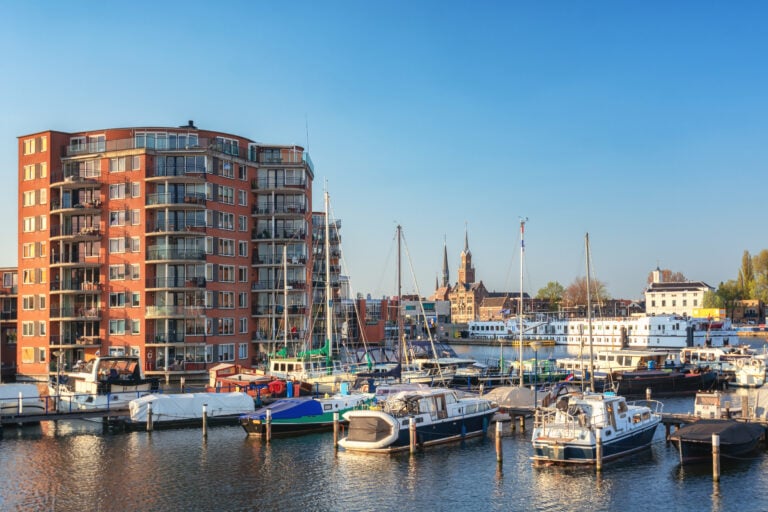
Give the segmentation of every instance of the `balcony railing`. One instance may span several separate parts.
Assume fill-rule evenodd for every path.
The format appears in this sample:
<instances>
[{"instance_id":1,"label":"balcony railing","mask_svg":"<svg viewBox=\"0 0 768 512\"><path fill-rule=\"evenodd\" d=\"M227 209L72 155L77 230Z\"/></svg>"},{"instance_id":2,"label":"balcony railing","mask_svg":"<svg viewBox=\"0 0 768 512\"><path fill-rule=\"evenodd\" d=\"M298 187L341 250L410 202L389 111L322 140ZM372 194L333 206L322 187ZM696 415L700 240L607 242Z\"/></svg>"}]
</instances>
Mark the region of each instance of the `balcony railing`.
<instances>
[{"instance_id":1,"label":"balcony railing","mask_svg":"<svg viewBox=\"0 0 768 512\"><path fill-rule=\"evenodd\" d=\"M51 254L50 260L51 264L78 264L101 265L101 259L96 255L92 256L88 256L65 254Z\"/></svg>"},{"instance_id":2,"label":"balcony railing","mask_svg":"<svg viewBox=\"0 0 768 512\"><path fill-rule=\"evenodd\" d=\"M147 317L159 317L182 316L186 316L190 317L197 316L205 316L205 308L197 306L147 306L145 312Z\"/></svg>"},{"instance_id":3,"label":"balcony railing","mask_svg":"<svg viewBox=\"0 0 768 512\"><path fill-rule=\"evenodd\" d=\"M149 206L156 205L183 204L204 206L206 203L206 199L205 194L185 194L183 195L171 193L148 194L146 204Z\"/></svg>"},{"instance_id":4,"label":"balcony railing","mask_svg":"<svg viewBox=\"0 0 768 512\"><path fill-rule=\"evenodd\" d=\"M286 239L303 240L306 236L306 232L302 230L277 230L273 231L265 230L260 231L252 230L252 239Z\"/></svg>"},{"instance_id":5,"label":"balcony railing","mask_svg":"<svg viewBox=\"0 0 768 512\"><path fill-rule=\"evenodd\" d=\"M172 248L153 248L148 248L147 255L147 261L170 260L193 260L198 261L205 260L205 252L201 250L188 250Z\"/></svg>"},{"instance_id":6,"label":"balcony railing","mask_svg":"<svg viewBox=\"0 0 768 512\"><path fill-rule=\"evenodd\" d=\"M145 342L148 344L158 344L181 343L185 343L185 337L184 333L161 333L159 334L151 334L146 336Z\"/></svg>"},{"instance_id":7,"label":"balcony railing","mask_svg":"<svg viewBox=\"0 0 768 512\"><path fill-rule=\"evenodd\" d=\"M68 307L54 308L50 308L50 318L77 318L96 319L100 319L102 313L101 308L84 306L66 306Z\"/></svg>"},{"instance_id":8,"label":"balcony railing","mask_svg":"<svg viewBox=\"0 0 768 512\"><path fill-rule=\"evenodd\" d=\"M50 291L90 291L97 292L101 291L102 287L101 283L82 280L73 280L71 281L65 281L61 282L55 281L50 284Z\"/></svg>"},{"instance_id":9,"label":"balcony railing","mask_svg":"<svg viewBox=\"0 0 768 512\"><path fill-rule=\"evenodd\" d=\"M283 261L282 256L257 256L252 256L252 264L257 265L282 265ZM305 265L307 260L305 256L288 256L287 261L288 265Z\"/></svg>"},{"instance_id":10,"label":"balcony railing","mask_svg":"<svg viewBox=\"0 0 768 512\"><path fill-rule=\"evenodd\" d=\"M275 215L288 214L303 214L307 212L306 205L298 204L272 205L273 204L265 205L252 206L252 215L270 215L277 214Z\"/></svg>"},{"instance_id":11,"label":"balcony railing","mask_svg":"<svg viewBox=\"0 0 768 512\"><path fill-rule=\"evenodd\" d=\"M146 279L146 288L183 288L187 287L194 288L204 288L206 284L206 279L203 277L157 277L153 278Z\"/></svg>"},{"instance_id":12,"label":"balcony railing","mask_svg":"<svg viewBox=\"0 0 768 512\"><path fill-rule=\"evenodd\" d=\"M50 237L69 236L75 236L98 237L102 234L99 226L76 227L68 226L51 226L50 231Z\"/></svg>"},{"instance_id":13,"label":"balcony railing","mask_svg":"<svg viewBox=\"0 0 768 512\"><path fill-rule=\"evenodd\" d=\"M307 188L307 180L302 177L297 178L285 178L281 179L273 178L259 178L251 181L252 189L266 190L288 188L303 189Z\"/></svg>"},{"instance_id":14,"label":"balcony railing","mask_svg":"<svg viewBox=\"0 0 768 512\"><path fill-rule=\"evenodd\" d=\"M147 233L158 232L204 232L208 228L204 224L198 225L191 225L183 222L165 221L167 222L151 221L146 224Z\"/></svg>"},{"instance_id":15,"label":"balcony railing","mask_svg":"<svg viewBox=\"0 0 768 512\"><path fill-rule=\"evenodd\" d=\"M206 174L207 170L203 164L203 166L197 165L186 165L182 167L168 167L167 165L163 167L157 166L147 169L146 178L159 177L199 177Z\"/></svg>"}]
</instances>

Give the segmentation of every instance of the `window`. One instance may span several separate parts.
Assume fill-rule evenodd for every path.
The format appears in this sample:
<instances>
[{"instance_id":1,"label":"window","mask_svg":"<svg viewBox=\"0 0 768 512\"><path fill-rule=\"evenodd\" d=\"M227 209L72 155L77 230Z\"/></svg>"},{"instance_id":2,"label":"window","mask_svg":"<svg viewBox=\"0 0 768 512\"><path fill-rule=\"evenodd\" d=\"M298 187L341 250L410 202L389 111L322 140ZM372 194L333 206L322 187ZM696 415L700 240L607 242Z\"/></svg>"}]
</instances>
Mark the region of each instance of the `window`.
<instances>
[{"instance_id":1,"label":"window","mask_svg":"<svg viewBox=\"0 0 768 512\"><path fill-rule=\"evenodd\" d=\"M213 237L205 237L205 253L208 254L212 254L213 252Z\"/></svg>"},{"instance_id":2,"label":"window","mask_svg":"<svg viewBox=\"0 0 768 512\"><path fill-rule=\"evenodd\" d=\"M136 280L140 279L140 264L131 264L130 267L130 279L132 280Z\"/></svg>"},{"instance_id":3,"label":"window","mask_svg":"<svg viewBox=\"0 0 768 512\"><path fill-rule=\"evenodd\" d=\"M140 320L132 319L131 322L131 334L136 335L136 334L140 334L140 324L141 324Z\"/></svg>"},{"instance_id":4,"label":"window","mask_svg":"<svg viewBox=\"0 0 768 512\"><path fill-rule=\"evenodd\" d=\"M131 237L130 240L130 248L131 252L135 253L140 252L140 237Z\"/></svg>"},{"instance_id":5,"label":"window","mask_svg":"<svg viewBox=\"0 0 768 512\"><path fill-rule=\"evenodd\" d=\"M72 137L70 141L69 152L81 152L85 150L86 145L86 141L85 137L80 136L78 137Z\"/></svg>"},{"instance_id":6,"label":"window","mask_svg":"<svg viewBox=\"0 0 768 512\"><path fill-rule=\"evenodd\" d=\"M111 158L109 162L109 173L120 172L126 172L126 157L120 157L118 158Z\"/></svg>"},{"instance_id":7,"label":"window","mask_svg":"<svg viewBox=\"0 0 768 512\"><path fill-rule=\"evenodd\" d=\"M238 308L247 308L248 306L248 293L246 292L239 292L238 297Z\"/></svg>"},{"instance_id":8,"label":"window","mask_svg":"<svg viewBox=\"0 0 768 512\"><path fill-rule=\"evenodd\" d=\"M693 302L693 307L698 307L698 299L694 299Z\"/></svg>"},{"instance_id":9,"label":"window","mask_svg":"<svg viewBox=\"0 0 768 512\"><path fill-rule=\"evenodd\" d=\"M234 204L234 188L230 187L220 186L218 187L219 197L219 201L225 204Z\"/></svg>"},{"instance_id":10,"label":"window","mask_svg":"<svg viewBox=\"0 0 768 512\"><path fill-rule=\"evenodd\" d=\"M40 310L45 310L46 308L46 296L44 295L39 295L38 298L38 306Z\"/></svg>"},{"instance_id":11,"label":"window","mask_svg":"<svg viewBox=\"0 0 768 512\"><path fill-rule=\"evenodd\" d=\"M219 361L234 361L234 344L223 344L218 346L218 355Z\"/></svg>"},{"instance_id":12,"label":"window","mask_svg":"<svg viewBox=\"0 0 768 512\"><path fill-rule=\"evenodd\" d=\"M109 184L109 199L124 199L125 197L126 183L118 183L116 184Z\"/></svg>"},{"instance_id":13,"label":"window","mask_svg":"<svg viewBox=\"0 0 768 512\"><path fill-rule=\"evenodd\" d=\"M33 284L35 283L33 269L24 269L22 273L22 283L25 284Z\"/></svg>"},{"instance_id":14,"label":"window","mask_svg":"<svg viewBox=\"0 0 768 512\"><path fill-rule=\"evenodd\" d=\"M125 280L125 265L119 264L121 265L109 265L109 280Z\"/></svg>"},{"instance_id":15,"label":"window","mask_svg":"<svg viewBox=\"0 0 768 512\"><path fill-rule=\"evenodd\" d=\"M219 265L219 282L235 282L235 269L234 265Z\"/></svg>"},{"instance_id":16,"label":"window","mask_svg":"<svg viewBox=\"0 0 768 512\"><path fill-rule=\"evenodd\" d=\"M26 259L27 258L31 258L35 257L35 243L24 243L22 249L22 257Z\"/></svg>"},{"instance_id":17,"label":"window","mask_svg":"<svg viewBox=\"0 0 768 512\"><path fill-rule=\"evenodd\" d=\"M46 360L46 349L44 348L38 348L38 358L39 362L44 363Z\"/></svg>"},{"instance_id":18,"label":"window","mask_svg":"<svg viewBox=\"0 0 768 512\"><path fill-rule=\"evenodd\" d=\"M39 321L38 324L38 334L41 336L45 336L47 331L46 327L46 322L44 321Z\"/></svg>"},{"instance_id":19,"label":"window","mask_svg":"<svg viewBox=\"0 0 768 512\"><path fill-rule=\"evenodd\" d=\"M225 309L234 309L234 292L223 291L219 293L219 307Z\"/></svg>"},{"instance_id":20,"label":"window","mask_svg":"<svg viewBox=\"0 0 768 512\"><path fill-rule=\"evenodd\" d=\"M110 303L109 301L110 308L121 308L125 307L125 292L111 292L110 295Z\"/></svg>"},{"instance_id":21,"label":"window","mask_svg":"<svg viewBox=\"0 0 768 512\"><path fill-rule=\"evenodd\" d=\"M229 230L234 230L234 214L225 212L217 212L218 216L218 227L222 229Z\"/></svg>"},{"instance_id":22,"label":"window","mask_svg":"<svg viewBox=\"0 0 768 512\"><path fill-rule=\"evenodd\" d=\"M238 358L241 359L247 359L248 357L248 344L246 343L242 343L238 344ZM243 332L248 332L246 331L240 331Z\"/></svg>"},{"instance_id":23,"label":"window","mask_svg":"<svg viewBox=\"0 0 768 512\"><path fill-rule=\"evenodd\" d=\"M247 167L244 165L239 165L238 168L238 178L241 180L246 181L247 179Z\"/></svg>"},{"instance_id":24,"label":"window","mask_svg":"<svg viewBox=\"0 0 768 512\"><path fill-rule=\"evenodd\" d=\"M139 209L135 209L131 211L131 225L139 225L140 223L140 211Z\"/></svg>"},{"instance_id":25,"label":"window","mask_svg":"<svg viewBox=\"0 0 768 512\"><path fill-rule=\"evenodd\" d=\"M239 214L238 219L238 230L242 232L246 232L248 228L247 219L247 217Z\"/></svg>"},{"instance_id":26,"label":"window","mask_svg":"<svg viewBox=\"0 0 768 512\"><path fill-rule=\"evenodd\" d=\"M126 210L118 210L116 211L110 211L109 216L110 214L110 221L109 226L124 226L126 219Z\"/></svg>"},{"instance_id":27,"label":"window","mask_svg":"<svg viewBox=\"0 0 768 512\"><path fill-rule=\"evenodd\" d=\"M112 254L121 253L125 253L125 238L122 237L118 238L109 238L109 252Z\"/></svg>"},{"instance_id":28,"label":"window","mask_svg":"<svg viewBox=\"0 0 768 512\"><path fill-rule=\"evenodd\" d=\"M234 178L234 167L231 161L221 161L221 170L220 175L224 177L230 178Z\"/></svg>"},{"instance_id":29,"label":"window","mask_svg":"<svg viewBox=\"0 0 768 512\"><path fill-rule=\"evenodd\" d=\"M238 281L241 282L247 282L248 280L248 267L241 266L239 267L238 268Z\"/></svg>"},{"instance_id":30,"label":"window","mask_svg":"<svg viewBox=\"0 0 768 512\"><path fill-rule=\"evenodd\" d=\"M245 190L238 190L238 205L245 206L247 206L247 194Z\"/></svg>"},{"instance_id":31,"label":"window","mask_svg":"<svg viewBox=\"0 0 768 512\"><path fill-rule=\"evenodd\" d=\"M26 295L22 297L22 309L25 310L33 310L35 307L35 303L34 296L32 295Z\"/></svg>"},{"instance_id":32,"label":"window","mask_svg":"<svg viewBox=\"0 0 768 512\"><path fill-rule=\"evenodd\" d=\"M234 256L234 240L230 239L224 239L220 238L218 241L218 254L222 256Z\"/></svg>"},{"instance_id":33,"label":"window","mask_svg":"<svg viewBox=\"0 0 768 512\"><path fill-rule=\"evenodd\" d=\"M140 293L138 292L132 292L131 303L131 307L139 307L140 305Z\"/></svg>"},{"instance_id":34,"label":"window","mask_svg":"<svg viewBox=\"0 0 768 512\"><path fill-rule=\"evenodd\" d=\"M131 170L139 170L140 168L140 158L138 155L131 157Z\"/></svg>"},{"instance_id":35,"label":"window","mask_svg":"<svg viewBox=\"0 0 768 512\"><path fill-rule=\"evenodd\" d=\"M125 334L125 319L113 319L109 321L109 333L112 334L121 335Z\"/></svg>"},{"instance_id":36,"label":"window","mask_svg":"<svg viewBox=\"0 0 768 512\"><path fill-rule=\"evenodd\" d=\"M141 193L141 184L137 182L132 182L131 185L131 197L135 198L140 197Z\"/></svg>"},{"instance_id":37,"label":"window","mask_svg":"<svg viewBox=\"0 0 768 512\"><path fill-rule=\"evenodd\" d=\"M246 241L239 241L238 244L238 256L245 257L249 256L248 255L248 242Z\"/></svg>"},{"instance_id":38,"label":"window","mask_svg":"<svg viewBox=\"0 0 768 512\"><path fill-rule=\"evenodd\" d=\"M23 321L22 324L22 336L26 337L33 336L34 336L34 322L30 321Z\"/></svg>"},{"instance_id":39,"label":"window","mask_svg":"<svg viewBox=\"0 0 768 512\"><path fill-rule=\"evenodd\" d=\"M36 203L36 191L25 191L27 192L23 192L23 201L22 203L24 207L29 206L34 206Z\"/></svg>"},{"instance_id":40,"label":"window","mask_svg":"<svg viewBox=\"0 0 768 512\"><path fill-rule=\"evenodd\" d=\"M23 181L25 181L34 180L35 178L36 165L34 164L29 164L31 165L27 165L23 166Z\"/></svg>"},{"instance_id":41,"label":"window","mask_svg":"<svg viewBox=\"0 0 768 512\"><path fill-rule=\"evenodd\" d=\"M24 140L23 145L24 143L24 154L26 155L35 153L35 145L36 141L33 137L32 139L28 139Z\"/></svg>"},{"instance_id":42,"label":"window","mask_svg":"<svg viewBox=\"0 0 768 512\"><path fill-rule=\"evenodd\" d=\"M47 189L40 189L39 194L39 200L40 204L47 204Z\"/></svg>"},{"instance_id":43,"label":"window","mask_svg":"<svg viewBox=\"0 0 768 512\"><path fill-rule=\"evenodd\" d=\"M23 220L23 232L32 232L36 230L35 228L36 224L36 217L24 217Z\"/></svg>"},{"instance_id":44,"label":"window","mask_svg":"<svg viewBox=\"0 0 768 512\"><path fill-rule=\"evenodd\" d=\"M231 335L235 334L234 331L234 318L219 318L218 321L219 333L217 334L224 335Z\"/></svg>"}]
</instances>

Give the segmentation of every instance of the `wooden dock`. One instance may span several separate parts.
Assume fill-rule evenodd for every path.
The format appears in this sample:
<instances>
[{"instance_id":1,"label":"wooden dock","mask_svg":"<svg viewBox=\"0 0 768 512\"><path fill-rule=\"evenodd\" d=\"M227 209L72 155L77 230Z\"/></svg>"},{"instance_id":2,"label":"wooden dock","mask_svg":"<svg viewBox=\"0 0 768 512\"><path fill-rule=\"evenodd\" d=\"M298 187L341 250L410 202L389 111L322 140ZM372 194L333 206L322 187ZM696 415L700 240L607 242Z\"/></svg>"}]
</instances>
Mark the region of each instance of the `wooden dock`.
<instances>
[{"instance_id":1,"label":"wooden dock","mask_svg":"<svg viewBox=\"0 0 768 512\"><path fill-rule=\"evenodd\" d=\"M42 414L0 415L0 428L8 426L22 426L32 424L36 424L45 421L74 420L101 418L106 422L114 418L124 417L129 415L129 409L125 407L123 408L113 408L101 410L76 410L69 412L47 412Z\"/></svg>"}]
</instances>

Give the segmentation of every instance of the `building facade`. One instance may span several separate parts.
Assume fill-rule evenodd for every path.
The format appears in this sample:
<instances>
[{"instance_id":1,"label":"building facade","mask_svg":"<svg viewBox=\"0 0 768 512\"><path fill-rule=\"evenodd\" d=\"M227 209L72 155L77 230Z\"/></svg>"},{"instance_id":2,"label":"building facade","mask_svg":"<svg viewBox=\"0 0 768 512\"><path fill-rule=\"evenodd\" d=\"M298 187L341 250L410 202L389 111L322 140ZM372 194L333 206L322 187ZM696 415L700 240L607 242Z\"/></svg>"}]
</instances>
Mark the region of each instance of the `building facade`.
<instances>
[{"instance_id":1,"label":"building facade","mask_svg":"<svg viewBox=\"0 0 768 512\"><path fill-rule=\"evenodd\" d=\"M652 272L652 281L644 293L646 306L646 314L651 315L674 314L690 316L694 316L694 311L703 307L703 300L705 292L713 290L712 286L700 281L672 282L661 282L661 270L657 269Z\"/></svg>"},{"instance_id":2,"label":"building facade","mask_svg":"<svg viewBox=\"0 0 768 512\"><path fill-rule=\"evenodd\" d=\"M73 133L46 131L19 137L19 294L18 373L20 379L44 379L59 366L64 371L78 361L109 354L139 354L149 375L164 375L167 379L205 377L208 366L222 361L250 366L281 337L285 329L298 335L306 334L312 297L311 194L314 171L307 153L299 146L261 144L245 137L197 128L192 121L180 127L117 128Z\"/></svg>"}]
</instances>

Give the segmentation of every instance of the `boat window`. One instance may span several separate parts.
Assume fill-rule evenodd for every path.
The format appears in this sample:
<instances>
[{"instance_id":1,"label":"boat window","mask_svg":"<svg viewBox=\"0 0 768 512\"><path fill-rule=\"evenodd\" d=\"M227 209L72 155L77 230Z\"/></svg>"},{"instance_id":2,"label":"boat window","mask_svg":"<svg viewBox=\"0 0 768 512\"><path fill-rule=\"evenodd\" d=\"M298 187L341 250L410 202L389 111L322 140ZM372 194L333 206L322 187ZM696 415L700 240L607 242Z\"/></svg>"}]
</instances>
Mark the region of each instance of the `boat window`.
<instances>
[{"instance_id":1,"label":"boat window","mask_svg":"<svg viewBox=\"0 0 768 512\"><path fill-rule=\"evenodd\" d=\"M623 413L627 412L628 408L626 402L623 402L623 401L619 403L618 409L619 413Z\"/></svg>"},{"instance_id":2,"label":"boat window","mask_svg":"<svg viewBox=\"0 0 768 512\"><path fill-rule=\"evenodd\" d=\"M642 415L643 420L647 420L650 419L650 413L648 412L643 412Z\"/></svg>"},{"instance_id":3,"label":"boat window","mask_svg":"<svg viewBox=\"0 0 768 512\"><path fill-rule=\"evenodd\" d=\"M289 363L288 365L287 363L287 371L291 372L294 371L294 365L293 363Z\"/></svg>"}]
</instances>

